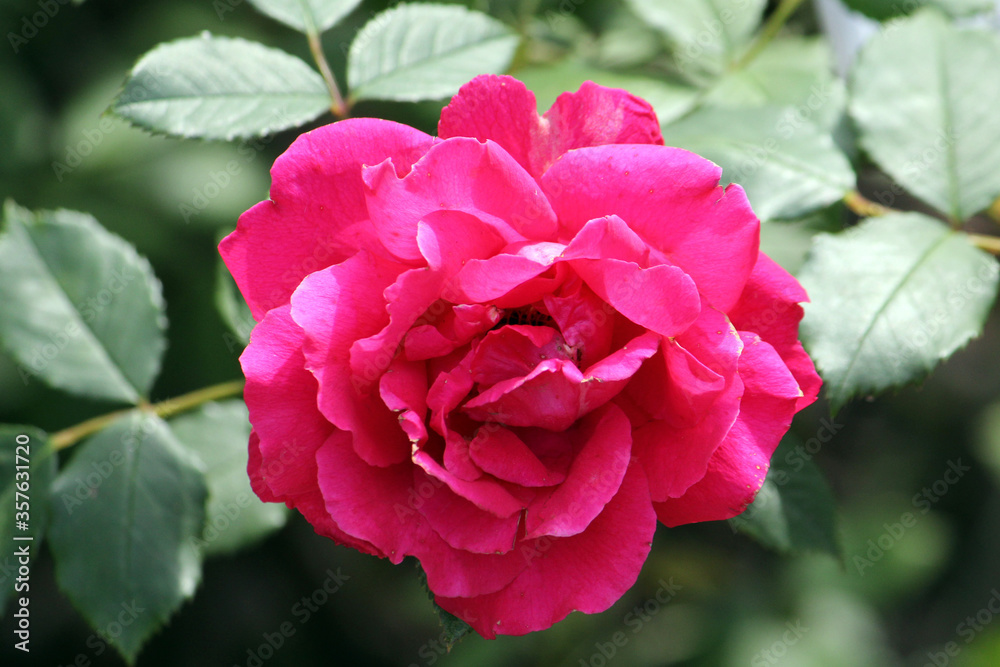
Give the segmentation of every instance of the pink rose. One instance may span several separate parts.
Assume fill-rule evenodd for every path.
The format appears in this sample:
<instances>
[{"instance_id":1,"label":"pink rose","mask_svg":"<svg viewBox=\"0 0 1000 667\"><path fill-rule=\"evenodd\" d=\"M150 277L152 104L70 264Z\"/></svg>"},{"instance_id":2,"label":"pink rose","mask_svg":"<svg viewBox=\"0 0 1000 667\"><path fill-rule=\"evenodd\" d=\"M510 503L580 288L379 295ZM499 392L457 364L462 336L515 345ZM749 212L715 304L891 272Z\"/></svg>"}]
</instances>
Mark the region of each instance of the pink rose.
<instances>
[{"instance_id":1,"label":"pink rose","mask_svg":"<svg viewBox=\"0 0 1000 667\"><path fill-rule=\"evenodd\" d=\"M759 224L740 186L719 187L720 167L684 150L664 146L652 107L626 92L586 83L539 118L533 94L511 77L481 76L466 85L442 112L438 139L397 123L372 119L348 119L304 134L273 164L271 198L249 209L219 248L259 324L242 358L251 424L249 475L258 496L297 508L321 535L398 564L406 555L418 558L440 606L470 623L484 637L544 630L574 610L594 613L607 609L634 583L650 549L657 519L669 526L731 517L745 510L764 480L771 455L796 412L814 400L821 383L796 337L806 295L795 279L759 251Z\"/></svg>"}]
</instances>

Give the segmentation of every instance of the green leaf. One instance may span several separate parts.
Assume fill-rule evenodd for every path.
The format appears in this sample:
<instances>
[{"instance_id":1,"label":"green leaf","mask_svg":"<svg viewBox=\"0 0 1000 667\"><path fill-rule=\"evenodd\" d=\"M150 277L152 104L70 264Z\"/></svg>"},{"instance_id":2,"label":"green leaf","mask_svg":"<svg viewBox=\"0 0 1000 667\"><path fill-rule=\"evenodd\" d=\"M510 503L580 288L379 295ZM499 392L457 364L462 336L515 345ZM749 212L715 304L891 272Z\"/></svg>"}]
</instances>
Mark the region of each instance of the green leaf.
<instances>
[{"instance_id":1,"label":"green leaf","mask_svg":"<svg viewBox=\"0 0 1000 667\"><path fill-rule=\"evenodd\" d=\"M860 131L860 143L876 163L904 188L955 220L964 220L989 206L1000 192L1000 77L989 75L1000 62L1000 36L992 32L957 29L934 11L925 11L876 36L862 53L852 74L850 111Z\"/></svg>"},{"instance_id":2,"label":"green leaf","mask_svg":"<svg viewBox=\"0 0 1000 667\"><path fill-rule=\"evenodd\" d=\"M306 123L330 108L331 100L322 78L303 61L280 50L238 38L221 37L205 34L161 44L140 59L130 74L121 93L112 104L111 110L139 127L176 136L226 140L261 136Z\"/></svg>"},{"instance_id":3,"label":"green leaf","mask_svg":"<svg viewBox=\"0 0 1000 667\"><path fill-rule=\"evenodd\" d=\"M820 234L799 277L810 298L800 330L801 337L821 374L834 413L853 396L874 393L919 379L979 333L998 291L998 260L971 245L963 233L953 231L923 214L905 213L870 219L839 235Z\"/></svg>"},{"instance_id":4,"label":"green leaf","mask_svg":"<svg viewBox=\"0 0 1000 667\"><path fill-rule=\"evenodd\" d=\"M261 539L283 526L287 522L288 513L285 505L261 502L251 489L247 472L250 425L245 404L240 400L206 404L196 411L172 420L169 425L177 439L203 463L208 491L205 530L199 543L208 555L232 552Z\"/></svg>"},{"instance_id":5,"label":"green leaf","mask_svg":"<svg viewBox=\"0 0 1000 667\"><path fill-rule=\"evenodd\" d=\"M674 65L679 72L696 78L706 74L714 76L721 74L742 55L761 20L767 0L627 0L628 7L650 25L663 33L671 44Z\"/></svg>"},{"instance_id":6,"label":"green leaf","mask_svg":"<svg viewBox=\"0 0 1000 667\"><path fill-rule=\"evenodd\" d=\"M425 572L418 561L416 565L419 573L421 583L439 619L442 629L441 639L448 651L464 637L472 631L471 626L461 619L440 607L436 602L434 594L428 587Z\"/></svg>"},{"instance_id":7,"label":"green leaf","mask_svg":"<svg viewBox=\"0 0 1000 667\"><path fill-rule=\"evenodd\" d=\"M266 15L289 26L298 31L306 33L312 25L320 32L330 29L360 4L361 0L250 0L250 4Z\"/></svg>"},{"instance_id":8,"label":"green leaf","mask_svg":"<svg viewBox=\"0 0 1000 667\"><path fill-rule=\"evenodd\" d=\"M995 0L907 0L903 3L898 0L843 0L847 6L872 18L882 21L898 16L909 14L925 6L932 6L944 11L950 15L957 17L987 11L993 8Z\"/></svg>"},{"instance_id":9,"label":"green leaf","mask_svg":"<svg viewBox=\"0 0 1000 667\"><path fill-rule=\"evenodd\" d=\"M544 112L549 108L559 95L565 92L578 90L581 84L588 80L603 86L624 89L635 95L644 99L652 105L661 123L673 120L691 109L696 102L697 92L694 88L647 77L608 71L595 68L574 61L564 61L554 65L531 67L519 70L514 74L536 95L539 111Z\"/></svg>"},{"instance_id":10,"label":"green leaf","mask_svg":"<svg viewBox=\"0 0 1000 667\"><path fill-rule=\"evenodd\" d=\"M520 38L502 23L484 14L457 6L421 3L399 5L376 16L364 26L351 45L348 56L347 75L352 99L375 99L409 101L445 98L457 92L460 86L479 74L504 72L510 64Z\"/></svg>"},{"instance_id":11,"label":"green leaf","mask_svg":"<svg viewBox=\"0 0 1000 667\"><path fill-rule=\"evenodd\" d=\"M33 427L27 426L0 425L0 526L0 586L0 616L3 615L7 601L15 593L20 563L16 553L26 548L32 560L42 547L49 515L49 490L56 473L57 458L52 451L47 434ZM20 514L19 503L27 503L26 516Z\"/></svg>"},{"instance_id":12,"label":"green leaf","mask_svg":"<svg viewBox=\"0 0 1000 667\"><path fill-rule=\"evenodd\" d=\"M220 258L217 264L215 295L215 304L224 322L235 336L226 336L227 347L232 352L236 344L244 348L249 342L250 334L256 323L245 300L239 291L232 276Z\"/></svg>"},{"instance_id":13,"label":"green leaf","mask_svg":"<svg viewBox=\"0 0 1000 667\"><path fill-rule=\"evenodd\" d=\"M145 641L193 594L201 576L201 554L196 544L204 523L207 492L198 461L177 441L166 424L156 416L132 411L80 446L52 486L53 515L50 536L58 585L97 632L120 651L129 663L133 662Z\"/></svg>"},{"instance_id":14,"label":"green leaf","mask_svg":"<svg viewBox=\"0 0 1000 667\"><path fill-rule=\"evenodd\" d=\"M44 211L34 214L8 201L5 210L3 230L0 241L0 340L27 371L54 387L92 398L135 403L147 394L160 369L166 323L161 288L148 262L127 242L103 229L91 216L71 211Z\"/></svg>"},{"instance_id":15,"label":"green leaf","mask_svg":"<svg viewBox=\"0 0 1000 667\"><path fill-rule=\"evenodd\" d=\"M833 496L820 469L813 461L814 446L807 447L793 434L787 434L775 452L765 481L752 504L742 514L728 520L733 529L753 537L765 546L784 554L796 554L809 551L826 552L839 559L840 553L836 530L836 508ZM836 424L822 426L820 431L828 438L838 429ZM820 439L814 442L821 446Z\"/></svg>"},{"instance_id":16,"label":"green leaf","mask_svg":"<svg viewBox=\"0 0 1000 667\"><path fill-rule=\"evenodd\" d=\"M834 74L829 42L820 38L784 37L773 41L745 67L727 73L713 85L704 98L706 104L727 107L776 106L792 107L785 112L790 121L809 121L827 131L832 131L842 116L846 105L846 91L843 81Z\"/></svg>"},{"instance_id":17,"label":"green leaf","mask_svg":"<svg viewBox=\"0 0 1000 667\"><path fill-rule=\"evenodd\" d=\"M855 177L850 165L829 134L784 108L767 107L733 108L703 107L677 121L663 127L664 143L697 152L722 166L724 182L736 182L744 187L755 212L762 220L783 219L798 217L837 201L854 187Z\"/></svg>"}]
</instances>

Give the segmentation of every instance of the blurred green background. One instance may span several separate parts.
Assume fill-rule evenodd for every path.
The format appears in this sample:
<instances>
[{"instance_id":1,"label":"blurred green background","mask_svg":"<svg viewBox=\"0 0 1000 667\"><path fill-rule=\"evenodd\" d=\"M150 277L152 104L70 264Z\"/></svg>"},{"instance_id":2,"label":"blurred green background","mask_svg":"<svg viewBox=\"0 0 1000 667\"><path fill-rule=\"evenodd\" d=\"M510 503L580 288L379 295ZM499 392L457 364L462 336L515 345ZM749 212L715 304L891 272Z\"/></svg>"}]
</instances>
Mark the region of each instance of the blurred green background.
<instances>
[{"instance_id":1,"label":"blurred green background","mask_svg":"<svg viewBox=\"0 0 1000 667\"><path fill-rule=\"evenodd\" d=\"M603 615L574 614L546 632L491 641L469 636L446 655L439 639L441 631L412 563L395 566L319 538L297 514L285 529L239 555L208 560L199 592L143 650L138 665L306 665L589 666L618 665L761 666L1000 665L1000 613L1000 562L1000 319L996 308L983 336L942 366L923 385L875 400L856 402L835 417L836 435L814 452L836 495L843 560L816 554L790 558L774 555L723 522L659 530L651 556L633 590ZM218 236L232 229L240 212L267 196L269 166L297 133L225 145L153 137L102 115L136 59L159 42L207 31L259 40L309 60L302 36L263 17L242 1L90 0L80 7L51 1L57 11L15 52L8 36L0 48L0 191L28 208L69 208L91 213L149 258L165 288L170 346L152 400L156 401L239 376L238 353L212 302ZM612 0L543 0L534 13L543 18L523 30L546 33L519 56L517 67L531 67L542 61L628 65L659 49L656 39ZM30 657L13 650L11 618L0 621L0 663L47 665L119 665L121 658L98 638L55 587L51 559L44 550L31 578L32 649ZM51 432L112 409L47 389L0 353L0 423L33 423ZM794 271L816 229L843 225L851 219L838 205L807 224L766 223L765 246ZM395 118L433 133L440 104L359 104L354 114ZM367 1L323 40L336 75L343 81L344 50L358 27L386 4ZM23 20L40 10L36 0L3 0L0 10L2 33L27 34ZM806 443L830 421L825 401L800 414L792 430ZM470 5L513 23L524 3L485 0ZM242 171L214 197L206 197L206 185L235 158ZM543 80L550 96L579 83L557 69ZM791 24L792 31L816 32L815 16L806 4ZM342 587L330 596L318 593L331 573L343 575Z\"/></svg>"}]
</instances>

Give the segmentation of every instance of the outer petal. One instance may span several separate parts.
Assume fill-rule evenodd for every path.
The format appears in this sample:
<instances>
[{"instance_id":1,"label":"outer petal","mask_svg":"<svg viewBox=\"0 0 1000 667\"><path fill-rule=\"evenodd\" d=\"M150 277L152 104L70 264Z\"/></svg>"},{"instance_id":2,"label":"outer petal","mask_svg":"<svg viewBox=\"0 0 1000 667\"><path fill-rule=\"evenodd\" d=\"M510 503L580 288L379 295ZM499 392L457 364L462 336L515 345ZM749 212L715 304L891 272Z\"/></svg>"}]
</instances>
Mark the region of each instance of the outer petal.
<instances>
[{"instance_id":1,"label":"outer petal","mask_svg":"<svg viewBox=\"0 0 1000 667\"><path fill-rule=\"evenodd\" d=\"M354 447L363 458L373 465L387 465L408 459L410 447L396 417L386 406L379 395L378 379L388 366L373 366L361 375L344 372L349 367L350 351L355 342L379 331L388 322L383 292L396 278L404 267L362 251L346 261L310 275L304 280L292 297L292 316L305 332L304 350L307 369L314 374L319 383L318 406L325 417L338 427L353 434Z\"/></svg>"},{"instance_id":2,"label":"outer petal","mask_svg":"<svg viewBox=\"0 0 1000 667\"><path fill-rule=\"evenodd\" d=\"M349 119L316 129L297 138L286 152L276 160L272 170L271 199L258 204L241 216L236 230L222 241L219 251L250 306L253 315L259 322L267 310L288 302L291 294L306 275L344 260L364 248L376 253L385 251L369 225L361 172L363 164L377 164L391 157L398 174L405 175L412 164L434 144L434 138L408 126L378 119Z\"/></svg>"},{"instance_id":3,"label":"outer petal","mask_svg":"<svg viewBox=\"0 0 1000 667\"><path fill-rule=\"evenodd\" d=\"M724 190L718 184L722 169L707 160L681 149L638 145L614 145L580 149L567 153L546 172L541 182L559 218L563 234L572 237L590 220L616 214L653 248L664 253L667 259L692 277L700 292L716 308L725 312L736 303L757 259L759 243L759 225L741 188L733 184Z\"/></svg>"},{"instance_id":4,"label":"outer petal","mask_svg":"<svg viewBox=\"0 0 1000 667\"><path fill-rule=\"evenodd\" d=\"M800 410L815 401L822 383L811 360L798 340L798 329L803 313L800 303L808 301L806 293L797 280L765 254L761 253L739 301L729 315L736 327L741 330L756 333L766 342L772 345L782 358L798 382L803 394L799 399L796 409Z\"/></svg>"},{"instance_id":5,"label":"outer petal","mask_svg":"<svg viewBox=\"0 0 1000 667\"><path fill-rule=\"evenodd\" d=\"M743 512L756 495L766 476L771 456L790 425L800 394L798 385L774 348L754 335L742 333L745 345L740 361L740 374L746 388L738 419L723 442L713 455L704 478L690 488L680 497L655 504L658 517L665 525L672 526L694 522L727 519Z\"/></svg>"},{"instance_id":6,"label":"outer petal","mask_svg":"<svg viewBox=\"0 0 1000 667\"><path fill-rule=\"evenodd\" d=\"M508 76L483 75L466 84L442 111L438 134L442 138L462 136L497 142L537 179L562 153L575 148L607 144L663 144L656 116L649 104L623 90L606 88L588 81L575 93L563 93L543 118L538 117L535 97L520 81Z\"/></svg>"},{"instance_id":7,"label":"outer petal","mask_svg":"<svg viewBox=\"0 0 1000 667\"><path fill-rule=\"evenodd\" d=\"M269 312L252 334L252 341L240 358L247 378L244 395L253 423L257 424L250 438L248 471L254 491L266 502L283 502L301 512L317 532L366 553L382 555L380 551L368 543L343 533L327 513L317 484L317 470L314 460L315 452L336 429L319 412L316 406L316 380L304 367L305 360L301 351L303 332L291 319L288 305Z\"/></svg>"},{"instance_id":8,"label":"outer petal","mask_svg":"<svg viewBox=\"0 0 1000 667\"><path fill-rule=\"evenodd\" d=\"M431 586L441 607L470 623L476 631L486 638L493 638L498 634L520 635L550 627L576 609L590 614L604 611L622 596L635 582L649 552L655 528L655 519L641 467L632 464L628 469L617 494L583 533L566 538L530 540L520 543L513 551L530 564L508 586L494 593L472 597L449 596Z\"/></svg>"}]
</instances>

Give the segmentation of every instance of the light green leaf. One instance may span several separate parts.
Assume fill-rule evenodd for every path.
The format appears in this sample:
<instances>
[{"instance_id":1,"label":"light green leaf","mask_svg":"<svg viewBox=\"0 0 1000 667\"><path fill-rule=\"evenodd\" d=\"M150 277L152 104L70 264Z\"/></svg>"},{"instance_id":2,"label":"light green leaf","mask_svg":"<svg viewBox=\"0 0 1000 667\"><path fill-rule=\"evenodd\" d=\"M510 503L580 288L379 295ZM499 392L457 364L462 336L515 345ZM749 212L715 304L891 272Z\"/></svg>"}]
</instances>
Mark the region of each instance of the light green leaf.
<instances>
[{"instance_id":1,"label":"light green leaf","mask_svg":"<svg viewBox=\"0 0 1000 667\"><path fill-rule=\"evenodd\" d=\"M205 479L209 492L204 533L198 542L208 555L232 552L259 540L283 526L287 522L288 513L285 505L261 502L251 488L247 472L250 425L245 404L240 399L206 404L198 410L172 420L170 426L178 441L200 459L205 469Z\"/></svg>"},{"instance_id":2,"label":"light green leaf","mask_svg":"<svg viewBox=\"0 0 1000 667\"><path fill-rule=\"evenodd\" d=\"M742 55L761 20L767 0L628 0L627 4L638 16L663 33L671 44L674 65L679 72L696 78L705 74L716 76L722 73Z\"/></svg>"},{"instance_id":3,"label":"light green leaf","mask_svg":"<svg viewBox=\"0 0 1000 667\"><path fill-rule=\"evenodd\" d=\"M314 26L320 33L331 28L360 4L361 0L249 0L251 4L264 14L301 32L306 33L310 26Z\"/></svg>"},{"instance_id":4,"label":"light green leaf","mask_svg":"<svg viewBox=\"0 0 1000 667\"><path fill-rule=\"evenodd\" d=\"M14 595L16 586L21 583L21 592L29 592L30 583L18 582L19 557L14 555L26 549L30 559L34 559L42 547L50 511L49 490L56 473L57 458L52 451L47 434L35 428L27 426L0 425L0 508L0 576L0 616L2 618L8 598L20 599L20 595Z\"/></svg>"},{"instance_id":5,"label":"light green leaf","mask_svg":"<svg viewBox=\"0 0 1000 667\"><path fill-rule=\"evenodd\" d=\"M913 212L870 219L839 235L818 234L812 251L799 277L810 298L799 333L825 382L824 386L834 413L853 396L870 394L920 379L979 333L998 291L998 260L971 245L962 233L952 231L934 219Z\"/></svg>"},{"instance_id":6,"label":"light green leaf","mask_svg":"<svg viewBox=\"0 0 1000 667\"><path fill-rule=\"evenodd\" d=\"M127 242L103 229L91 216L71 211L44 211L34 214L10 202L6 203L0 249L0 339L25 370L57 388L93 398L134 403L147 394L158 373L165 344L165 321L161 287L148 263Z\"/></svg>"},{"instance_id":7,"label":"light green leaf","mask_svg":"<svg viewBox=\"0 0 1000 667\"><path fill-rule=\"evenodd\" d=\"M957 29L934 11L925 11L876 36L862 53L852 74L850 111L860 131L860 143L876 163L904 188L955 220L964 220L986 208L1000 193L1000 77L990 75L1000 62L1000 36L993 32Z\"/></svg>"},{"instance_id":8,"label":"light green leaf","mask_svg":"<svg viewBox=\"0 0 1000 667\"><path fill-rule=\"evenodd\" d=\"M722 107L784 106L791 107L785 112L790 121L801 122L807 120L827 131L832 131L843 114L846 103L846 91L843 81L834 74L829 42L820 38L784 37L773 41L745 67L727 73L712 86L704 98L705 103Z\"/></svg>"},{"instance_id":9,"label":"light green leaf","mask_svg":"<svg viewBox=\"0 0 1000 667\"><path fill-rule=\"evenodd\" d=\"M787 434L774 454L766 479L752 504L741 514L728 520L733 529L751 536L764 545L780 553L793 554L811 551L825 552L839 558L840 554L836 530L836 506L831 492L821 471L812 459L812 454L794 434ZM832 435L827 428L824 433Z\"/></svg>"},{"instance_id":10,"label":"light green leaf","mask_svg":"<svg viewBox=\"0 0 1000 667\"><path fill-rule=\"evenodd\" d=\"M925 6L932 6L942 10L953 16L959 17L990 10L994 5L994 0L907 0L902 2L898 0L844 0L847 6L870 17L881 21L913 12Z\"/></svg>"},{"instance_id":11,"label":"light green leaf","mask_svg":"<svg viewBox=\"0 0 1000 667\"><path fill-rule=\"evenodd\" d=\"M603 86L623 89L651 103L661 124L674 119L692 108L696 101L697 91L691 87L642 76L623 74L594 68L578 62L564 61L555 65L525 68L517 71L514 75L535 93L540 113L546 111L561 93L578 90L581 84L588 80Z\"/></svg>"},{"instance_id":12,"label":"light green leaf","mask_svg":"<svg viewBox=\"0 0 1000 667\"><path fill-rule=\"evenodd\" d=\"M763 220L782 219L798 217L837 201L854 187L855 177L850 165L829 134L820 130L810 122L788 112L788 108L758 107L737 109L704 107L662 128L666 145L684 148L702 155L723 167L723 181L739 183L746 191L755 213Z\"/></svg>"},{"instance_id":13,"label":"light green leaf","mask_svg":"<svg viewBox=\"0 0 1000 667\"><path fill-rule=\"evenodd\" d=\"M135 411L126 415L89 440L76 446L74 456L52 485L52 520L50 538L58 585L97 632L120 651L132 663L146 640L193 594L201 577L201 555L195 541L201 534L205 516L206 489L199 463L175 438L161 418Z\"/></svg>"},{"instance_id":14,"label":"light green leaf","mask_svg":"<svg viewBox=\"0 0 1000 667\"><path fill-rule=\"evenodd\" d=\"M205 33L198 37L182 39L159 45L140 59L130 74L121 93L110 109L139 127L176 136L227 140L265 135L309 122L330 108L331 100L322 78L303 61L280 50L238 38L220 37Z\"/></svg>"},{"instance_id":15,"label":"light green leaf","mask_svg":"<svg viewBox=\"0 0 1000 667\"><path fill-rule=\"evenodd\" d=\"M444 98L457 92L460 86L479 74L503 72L509 66L520 38L502 23L484 14L453 5L425 4L402 4L381 13L364 26L351 45L348 57L347 76L352 98L409 101Z\"/></svg>"}]
</instances>

